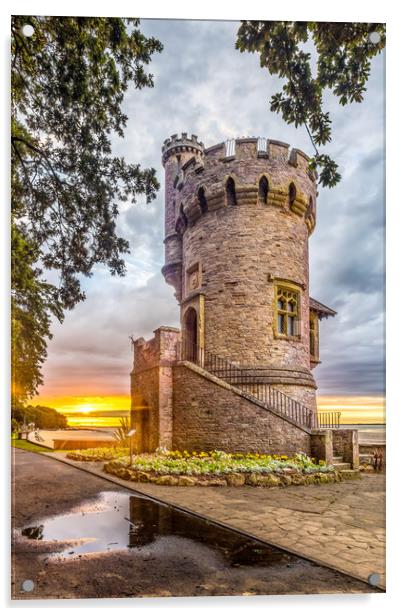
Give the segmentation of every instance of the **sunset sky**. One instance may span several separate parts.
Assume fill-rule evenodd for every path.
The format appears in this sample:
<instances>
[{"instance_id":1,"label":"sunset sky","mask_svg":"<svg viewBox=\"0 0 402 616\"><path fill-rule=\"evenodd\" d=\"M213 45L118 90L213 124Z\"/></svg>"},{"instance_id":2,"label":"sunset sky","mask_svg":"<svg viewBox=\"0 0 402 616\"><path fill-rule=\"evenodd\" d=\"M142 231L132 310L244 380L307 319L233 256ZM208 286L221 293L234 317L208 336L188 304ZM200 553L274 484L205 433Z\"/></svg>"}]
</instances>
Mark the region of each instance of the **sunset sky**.
<instances>
[{"instance_id":1,"label":"sunset sky","mask_svg":"<svg viewBox=\"0 0 402 616\"><path fill-rule=\"evenodd\" d=\"M280 140L311 154L311 145L303 128L296 129L268 110L270 96L279 90L280 81L261 69L257 55L239 53L234 47L238 23L142 20L143 33L160 38L165 50L153 59L150 69L155 78L155 88L138 92L133 87L126 93L124 110L129 118L124 139L113 138L114 153L131 161L155 168L162 187L153 203L147 206L142 198L134 207L122 204L118 230L131 244L131 254L127 256L127 275L123 278L112 278L105 267L97 267L92 278L82 281L88 298L67 315L63 324L55 323L44 372L45 383L34 403L47 404L65 412L129 408L129 376L132 360L129 336L150 338L154 329L161 325L177 326L179 313L172 287L167 286L160 272L164 259L163 232L164 208L163 171L160 158L162 142L173 133L195 133L207 147L231 137L262 136ZM319 189L317 227L310 241L310 295L337 311L337 317L321 321L320 344L321 364L315 369L320 409L344 410L343 420L352 422L383 422L384 368L384 104L385 59L383 54L374 59L364 103L343 108L329 93L325 98L326 109L330 111L333 123L332 143L325 149L339 164L343 179L335 189Z\"/></svg>"}]
</instances>

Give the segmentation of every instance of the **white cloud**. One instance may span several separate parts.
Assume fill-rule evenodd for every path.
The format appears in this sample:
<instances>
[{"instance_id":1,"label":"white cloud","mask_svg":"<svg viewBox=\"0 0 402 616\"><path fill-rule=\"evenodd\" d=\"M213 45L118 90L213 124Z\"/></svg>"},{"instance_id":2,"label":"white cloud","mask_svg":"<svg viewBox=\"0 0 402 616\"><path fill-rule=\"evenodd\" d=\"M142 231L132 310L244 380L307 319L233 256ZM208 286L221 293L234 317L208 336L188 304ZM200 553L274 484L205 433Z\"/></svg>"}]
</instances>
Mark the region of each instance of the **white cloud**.
<instances>
[{"instance_id":1,"label":"white cloud","mask_svg":"<svg viewBox=\"0 0 402 616\"><path fill-rule=\"evenodd\" d=\"M127 256L127 274L125 278L112 278L104 268L98 267L93 277L84 281L88 299L67 316L63 325L55 325L45 370L46 386L41 390L44 395L66 381L80 383L86 378L96 390L128 391L128 374L132 361L128 335L149 337L158 325L178 325L178 309L172 289L166 285L160 272L164 258L163 235L164 202L163 171L160 159L162 141L174 132L196 133L207 147L232 136L259 135L279 139L310 153L311 145L305 131L285 124L279 116L269 111L269 99L280 87L280 81L261 69L257 55L239 53L234 47L238 24L231 22L145 21L140 26L147 35L153 34L165 44L164 52L154 57L149 69L155 75L155 88L141 91L129 88L123 107L129 118L124 139L113 138L114 152L130 161L155 168L162 187L155 202L147 206L142 198L135 206L122 205L117 231L131 242L131 254ZM323 323L321 341L323 363L316 371L321 393L380 392L382 387L383 335L384 172L383 168L384 130L384 56L374 60L365 100L362 104L342 107L332 95L326 93L325 102L333 120L333 141L325 150L337 160L343 172L343 181L333 190L320 190L317 228L310 241L311 294L339 311L338 316Z\"/></svg>"}]
</instances>

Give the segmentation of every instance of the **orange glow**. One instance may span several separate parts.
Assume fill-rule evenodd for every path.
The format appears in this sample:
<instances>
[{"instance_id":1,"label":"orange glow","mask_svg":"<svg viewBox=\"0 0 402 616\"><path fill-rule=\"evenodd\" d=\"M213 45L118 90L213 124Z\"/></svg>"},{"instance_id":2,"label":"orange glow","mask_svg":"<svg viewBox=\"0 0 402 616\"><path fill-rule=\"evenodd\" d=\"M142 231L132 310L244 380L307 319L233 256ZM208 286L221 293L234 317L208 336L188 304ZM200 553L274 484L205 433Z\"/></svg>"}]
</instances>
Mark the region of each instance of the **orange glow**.
<instances>
[{"instance_id":1,"label":"orange glow","mask_svg":"<svg viewBox=\"0 0 402 616\"><path fill-rule=\"evenodd\" d=\"M130 409L130 397L127 395L115 394L117 395L95 396L88 395L53 397L39 396L31 400L29 404L48 406L56 409L67 417L69 427L83 427L94 428L119 427L121 417L127 416Z\"/></svg>"},{"instance_id":2,"label":"orange glow","mask_svg":"<svg viewBox=\"0 0 402 616\"><path fill-rule=\"evenodd\" d=\"M55 408L68 417L70 426L89 425L95 426L118 425L120 416L126 415L130 408L130 395L116 394L115 395L95 396L88 395L53 397L38 397L29 402L34 405L39 404ZM331 411L338 410L342 412L341 423L385 423L385 401L383 397L377 396L337 396L323 395L318 397L318 410L323 411ZM108 416L107 411L116 411ZM98 417L94 416L98 411L100 415ZM118 411L126 411L119 415Z\"/></svg>"},{"instance_id":3,"label":"orange glow","mask_svg":"<svg viewBox=\"0 0 402 616\"><path fill-rule=\"evenodd\" d=\"M129 395L115 394L117 395L95 396L88 395L53 397L45 397L39 396L31 400L29 404L48 406L54 408L62 413L84 413L100 411L130 410L130 399Z\"/></svg>"},{"instance_id":4,"label":"orange glow","mask_svg":"<svg viewBox=\"0 0 402 616\"><path fill-rule=\"evenodd\" d=\"M325 395L317 397L318 411L342 411L341 423L385 423L385 398L378 396L335 396Z\"/></svg>"}]
</instances>

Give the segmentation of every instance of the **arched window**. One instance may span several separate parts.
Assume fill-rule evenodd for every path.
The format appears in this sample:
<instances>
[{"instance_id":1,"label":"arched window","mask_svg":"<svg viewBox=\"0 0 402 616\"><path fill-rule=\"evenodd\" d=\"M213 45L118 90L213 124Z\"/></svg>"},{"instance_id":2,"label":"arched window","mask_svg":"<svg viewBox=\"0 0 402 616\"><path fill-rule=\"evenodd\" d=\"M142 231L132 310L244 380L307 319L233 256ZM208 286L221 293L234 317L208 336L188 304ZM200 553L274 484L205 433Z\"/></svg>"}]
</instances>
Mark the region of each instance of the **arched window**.
<instances>
[{"instance_id":1,"label":"arched window","mask_svg":"<svg viewBox=\"0 0 402 616\"><path fill-rule=\"evenodd\" d=\"M296 290L280 286L276 288L276 317L277 321L276 326L276 334L279 336L294 337L298 336L299 302L299 294Z\"/></svg>"},{"instance_id":2,"label":"arched window","mask_svg":"<svg viewBox=\"0 0 402 616\"><path fill-rule=\"evenodd\" d=\"M316 321L313 314L310 312L309 320L309 324L310 346L310 356L314 359L317 355L317 347L316 343L317 339L316 325Z\"/></svg>"},{"instance_id":3,"label":"arched window","mask_svg":"<svg viewBox=\"0 0 402 616\"><path fill-rule=\"evenodd\" d=\"M206 213L208 210L208 204L205 195L205 191L203 187L200 187L198 191L198 200L200 208L202 213Z\"/></svg>"},{"instance_id":4,"label":"arched window","mask_svg":"<svg viewBox=\"0 0 402 616\"><path fill-rule=\"evenodd\" d=\"M195 362L198 354L198 316L196 310L191 306L186 312L183 319L183 338L182 342L183 350L183 359L190 361Z\"/></svg>"},{"instance_id":5,"label":"arched window","mask_svg":"<svg viewBox=\"0 0 402 616\"><path fill-rule=\"evenodd\" d=\"M228 206L237 205L235 183L232 177L229 177L226 183L226 198L227 204Z\"/></svg>"},{"instance_id":6,"label":"arched window","mask_svg":"<svg viewBox=\"0 0 402 616\"><path fill-rule=\"evenodd\" d=\"M296 198L296 188L293 182L289 184L289 206L292 206Z\"/></svg>"},{"instance_id":7,"label":"arched window","mask_svg":"<svg viewBox=\"0 0 402 616\"><path fill-rule=\"evenodd\" d=\"M268 181L266 177L262 176L259 182L259 186L258 193L259 201L264 204L267 204L269 187Z\"/></svg>"}]
</instances>

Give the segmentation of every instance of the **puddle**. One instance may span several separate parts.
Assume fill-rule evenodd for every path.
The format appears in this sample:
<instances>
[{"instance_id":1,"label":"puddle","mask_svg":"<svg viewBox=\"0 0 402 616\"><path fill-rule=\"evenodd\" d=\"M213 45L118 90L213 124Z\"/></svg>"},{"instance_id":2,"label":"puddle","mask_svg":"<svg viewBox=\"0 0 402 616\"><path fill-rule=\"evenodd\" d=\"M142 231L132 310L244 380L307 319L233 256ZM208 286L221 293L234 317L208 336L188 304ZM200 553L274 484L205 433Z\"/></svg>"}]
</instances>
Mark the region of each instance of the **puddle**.
<instances>
[{"instance_id":1,"label":"puddle","mask_svg":"<svg viewBox=\"0 0 402 616\"><path fill-rule=\"evenodd\" d=\"M203 546L211 548L220 555L229 566L261 566L295 564L299 559L283 551L243 537L235 532L221 528L217 525L182 512L167 505L160 505L144 497L135 496L122 492L101 492L97 501L84 502L78 511L40 520L37 524L21 529L21 535L30 540L51 542L53 541L71 543L60 551L54 549L52 556L74 557L84 554L109 552L119 550L132 551L146 548L159 550L160 546L178 548L178 539L183 539L194 544L194 549Z\"/></svg>"}]
</instances>

